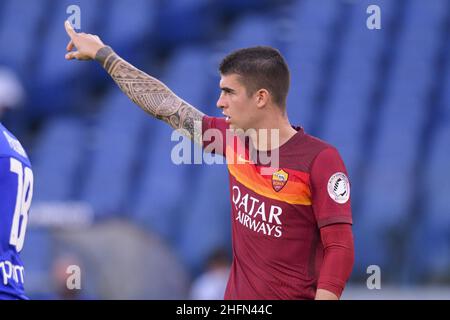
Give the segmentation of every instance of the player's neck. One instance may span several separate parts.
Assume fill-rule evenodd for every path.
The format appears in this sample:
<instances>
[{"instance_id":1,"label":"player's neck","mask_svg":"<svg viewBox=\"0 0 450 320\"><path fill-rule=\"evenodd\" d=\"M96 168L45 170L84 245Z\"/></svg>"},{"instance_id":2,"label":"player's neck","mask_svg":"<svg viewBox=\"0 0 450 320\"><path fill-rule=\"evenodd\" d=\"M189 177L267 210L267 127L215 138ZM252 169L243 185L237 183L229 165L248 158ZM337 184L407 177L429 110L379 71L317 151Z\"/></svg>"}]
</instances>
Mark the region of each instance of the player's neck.
<instances>
[{"instance_id":1,"label":"player's neck","mask_svg":"<svg viewBox=\"0 0 450 320\"><path fill-rule=\"evenodd\" d=\"M250 139L257 150L262 151L272 150L280 147L293 137L297 132L290 123L286 115L281 115L267 119L266 123L262 124L257 128L255 128L255 133L250 135Z\"/></svg>"}]
</instances>

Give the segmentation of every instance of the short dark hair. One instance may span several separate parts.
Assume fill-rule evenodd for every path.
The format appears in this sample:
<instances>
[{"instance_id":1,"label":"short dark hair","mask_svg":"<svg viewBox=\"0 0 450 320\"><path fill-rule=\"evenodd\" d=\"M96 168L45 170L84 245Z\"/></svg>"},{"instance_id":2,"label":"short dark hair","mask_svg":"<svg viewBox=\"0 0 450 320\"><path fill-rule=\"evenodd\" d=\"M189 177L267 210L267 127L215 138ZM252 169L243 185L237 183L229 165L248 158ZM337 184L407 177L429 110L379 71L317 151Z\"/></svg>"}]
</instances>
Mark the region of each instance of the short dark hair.
<instances>
[{"instance_id":1,"label":"short dark hair","mask_svg":"<svg viewBox=\"0 0 450 320\"><path fill-rule=\"evenodd\" d=\"M290 82L290 76L288 66L280 52L276 49L268 46L257 46L248 48L240 49L233 52L225 57L220 64L219 70L222 75L236 74L240 75L249 96L253 94L258 90L263 88L269 91L273 97L274 102L278 105L284 107L286 106L286 98L288 93Z\"/></svg>"}]
</instances>

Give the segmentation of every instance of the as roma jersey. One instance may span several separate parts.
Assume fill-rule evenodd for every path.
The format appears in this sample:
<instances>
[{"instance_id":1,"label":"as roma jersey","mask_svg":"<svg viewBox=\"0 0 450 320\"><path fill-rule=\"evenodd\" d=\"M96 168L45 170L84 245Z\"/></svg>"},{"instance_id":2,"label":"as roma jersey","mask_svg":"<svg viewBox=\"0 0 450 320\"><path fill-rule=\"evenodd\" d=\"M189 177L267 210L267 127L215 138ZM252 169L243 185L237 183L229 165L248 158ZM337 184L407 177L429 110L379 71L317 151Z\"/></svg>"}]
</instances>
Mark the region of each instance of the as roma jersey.
<instances>
[{"instance_id":1,"label":"as roma jersey","mask_svg":"<svg viewBox=\"0 0 450 320\"><path fill-rule=\"evenodd\" d=\"M203 120L203 133L212 128L222 136L203 142L206 148L213 142L220 147L213 151L226 156L230 183L233 259L230 275L225 294L225 299L314 299L324 251L320 236L319 228L336 223L352 223L350 197L350 187L345 166L338 152L333 146L305 133L302 128L296 128L297 133L278 149L278 163L276 167L261 164L258 160L254 161L245 140L232 136L224 119L205 116Z\"/></svg>"}]
</instances>

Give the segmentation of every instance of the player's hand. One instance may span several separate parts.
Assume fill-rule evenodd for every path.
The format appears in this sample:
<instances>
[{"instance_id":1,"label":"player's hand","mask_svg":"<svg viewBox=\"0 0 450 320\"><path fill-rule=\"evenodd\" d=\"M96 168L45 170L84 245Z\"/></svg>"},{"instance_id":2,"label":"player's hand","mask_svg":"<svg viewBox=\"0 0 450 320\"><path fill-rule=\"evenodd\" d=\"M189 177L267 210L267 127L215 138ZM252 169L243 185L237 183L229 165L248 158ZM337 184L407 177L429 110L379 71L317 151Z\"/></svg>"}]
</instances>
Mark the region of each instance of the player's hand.
<instances>
[{"instance_id":1,"label":"player's hand","mask_svg":"<svg viewBox=\"0 0 450 320\"><path fill-rule=\"evenodd\" d=\"M66 31L70 38L70 40L66 48L68 52L64 57L68 60L76 59L79 60L89 60L94 59L96 54L99 50L105 46L98 36L90 34L82 33L77 33L73 28L69 21L65 20L65 27ZM72 51L75 47L76 51Z\"/></svg>"}]
</instances>

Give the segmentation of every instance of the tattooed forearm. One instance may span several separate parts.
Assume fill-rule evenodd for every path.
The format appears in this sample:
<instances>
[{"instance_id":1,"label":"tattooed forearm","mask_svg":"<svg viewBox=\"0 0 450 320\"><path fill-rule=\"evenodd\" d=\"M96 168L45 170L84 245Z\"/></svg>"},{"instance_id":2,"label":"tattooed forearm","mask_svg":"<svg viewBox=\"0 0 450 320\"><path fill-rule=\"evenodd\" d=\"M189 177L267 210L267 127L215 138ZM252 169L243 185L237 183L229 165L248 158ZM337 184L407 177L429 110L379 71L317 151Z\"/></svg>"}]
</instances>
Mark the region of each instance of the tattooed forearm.
<instances>
[{"instance_id":1,"label":"tattooed forearm","mask_svg":"<svg viewBox=\"0 0 450 320\"><path fill-rule=\"evenodd\" d=\"M133 66L119 57L111 48L107 46L98 51L95 58L111 76L120 88L128 97L145 111L156 118L166 122L175 129L182 129L186 135L201 145L201 122L204 114L184 101L176 95L165 85L160 81L152 77Z\"/></svg>"}]
</instances>

